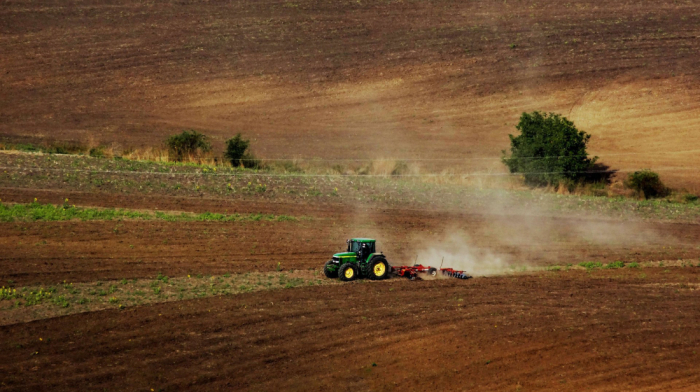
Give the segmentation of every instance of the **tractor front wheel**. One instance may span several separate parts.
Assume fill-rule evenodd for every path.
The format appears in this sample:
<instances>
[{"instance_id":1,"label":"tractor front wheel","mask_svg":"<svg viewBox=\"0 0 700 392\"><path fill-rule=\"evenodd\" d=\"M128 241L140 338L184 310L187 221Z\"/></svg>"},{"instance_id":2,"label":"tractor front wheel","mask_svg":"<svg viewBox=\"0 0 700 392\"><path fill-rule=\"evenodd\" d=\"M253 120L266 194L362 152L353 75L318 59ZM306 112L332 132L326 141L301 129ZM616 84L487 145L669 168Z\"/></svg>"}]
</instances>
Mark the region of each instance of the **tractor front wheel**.
<instances>
[{"instance_id":1,"label":"tractor front wheel","mask_svg":"<svg viewBox=\"0 0 700 392\"><path fill-rule=\"evenodd\" d=\"M388 277L390 271L390 267L385 259L379 258L380 259L375 259L371 261L370 270L370 278L373 280L379 280L384 279Z\"/></svg>"},{"instance_id":2,"label":"tractor front wheel","mask_svg":"<svg viewBox=\"0 0 700 392\"><path fill-rule=\"evenodd\" d=\"M358 269L355 265L348 263L341 265L338 271L338 276L341 281L352 281L358 278L359 273Z\"/></svg>"},{"instance_id":3,"label":"tractor front wheel","mask_svg":"<svg viewBox=\"0 0 700 392\"><path fill-rule=\"evenodd\" d=\"M338 276L338 268L332 269L334 265L332 260L328 260L324 265L324 273L327 278L332 278L330 279L337 278Z\"/></svg>"}]
</instances>

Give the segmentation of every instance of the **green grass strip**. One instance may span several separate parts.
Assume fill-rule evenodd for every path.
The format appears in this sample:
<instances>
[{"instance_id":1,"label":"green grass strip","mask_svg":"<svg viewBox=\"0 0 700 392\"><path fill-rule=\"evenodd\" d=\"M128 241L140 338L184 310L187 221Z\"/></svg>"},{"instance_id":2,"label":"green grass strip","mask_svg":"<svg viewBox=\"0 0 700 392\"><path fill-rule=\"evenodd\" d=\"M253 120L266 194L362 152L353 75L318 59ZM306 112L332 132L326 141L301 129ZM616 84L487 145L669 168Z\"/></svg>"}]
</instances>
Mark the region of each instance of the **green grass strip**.
<instances>
[{"instance_id":1,"label":"green grass strip","mask_svg":"<svg viewBox=\"0 0 700 392\"><path fill-rule=\"evenodd\" d=\"M0 202L0 222L7 222L21 221L25 222L42 221L57 221L80 220L84 221L95 220L118 220L125 219L158 220L175 222L200 221L235 222L246 221L298 221L295 217L284 215L262 214L222 214L206 212L199 214L190 213L170 214L162 212L140 212L122 209L103 209L78 207L67 205L40 204L35 202L28 204L16 204L6 205Z\"/></svg>"}]
</instances>

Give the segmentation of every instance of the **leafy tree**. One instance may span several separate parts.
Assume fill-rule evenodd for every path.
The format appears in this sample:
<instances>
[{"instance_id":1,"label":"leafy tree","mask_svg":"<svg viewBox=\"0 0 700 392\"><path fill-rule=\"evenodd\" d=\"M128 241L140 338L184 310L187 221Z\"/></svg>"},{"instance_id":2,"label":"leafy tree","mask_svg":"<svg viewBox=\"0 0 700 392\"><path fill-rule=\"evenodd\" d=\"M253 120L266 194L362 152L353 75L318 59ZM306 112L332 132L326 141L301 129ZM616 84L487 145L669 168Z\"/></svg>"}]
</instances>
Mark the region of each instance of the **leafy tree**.
<instances>
[{"instance_id":1,"label":"leafy tree","mask_svg":"<svg viewBox=\"0 0 700 392\"><path fill-rule=\"evenodd\" d=\"M226 159L228 159L233 167L238 167L243 163L244 167L248 167L245 162L254 159L251 154L246 154L246 151L250 145L250 141L243 139L241 134L239 133L231 139L226 140L226 149L224 155Z\"/></svg>"},{"instance_id":2,"label":"leafy tree","mask_svg":"<svg viewBox=\"0 0 700 392\"><path fill-rule=\"evenodd\" d=\"M211 150L211 146L206 135L197 132L193 130L185 130L180 134L169 137L166 141L166 145L169 150L170 157L179 162L189 156L197 156Z\"/></svg>"},{"instance_id":3,"label":"leafy tree","mask_svg":"<svg viewBox=\"0 0 700 392\"><path fill-rule=\"evenodd\" d=\"M630 173L625 183L627 187L634 190L643 195L645 199L668 196L669 190L662 182L658 174L652 171L646 169L644 170Z\"/></svg>"},{"instance_id":4,"label":"leafy tree","mask_svg":"<svg viewBox=\"0 0 700 392\"><path fill-rule=\"evenodd\" d=\"M541 113L536 111L531 113L523 113L516 128L522 133L517 136L509 135L511 143L511 155L507 156L504 149L502 160L511 173L523 173L526 183L537 186L558 184L562 180L576 181L585 178L586 172L592 168L598 157L589 158L585 148L591 135L577 129L573 123L564 117L554 113Z\"/></svg>"}]
</instances>

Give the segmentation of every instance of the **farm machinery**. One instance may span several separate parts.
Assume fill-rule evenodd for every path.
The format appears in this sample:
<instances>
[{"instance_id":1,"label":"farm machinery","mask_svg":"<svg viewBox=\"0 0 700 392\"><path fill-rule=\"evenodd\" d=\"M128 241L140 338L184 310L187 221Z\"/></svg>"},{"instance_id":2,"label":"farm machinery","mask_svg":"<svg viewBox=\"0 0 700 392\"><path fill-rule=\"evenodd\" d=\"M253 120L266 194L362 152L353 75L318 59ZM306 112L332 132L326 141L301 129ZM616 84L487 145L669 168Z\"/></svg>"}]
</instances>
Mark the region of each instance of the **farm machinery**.
<instances>
[{"instance_id":1,"label":"farm machinery","mask_svg":"<svg viewBox=\"0 0 700 392\"><path fill-rule=\"evenodd\" d=\"M419 264L411 266L402 266L393 268L392 272L396 275L401 277L405 277L411 280L414 280L420 278L421 274L426 274L427 276L436 277L440 274L444 276L461 279L469 279L472 277L464 271L455 270L451 268L436 268L428 266L423 266Z\"/></svg>"},{"instance_id":2,"label":"farm machinery","mask_svg":"<svg viewBox=\"0 0 700 392\"><path fill-rule=\"evenodd\" d=\"M376 280L386 279L392 274L412 280L419 279L423 276L437 277L439 273L444 276L462 279L468 279L472 277L465 272L448 268L436 268L415 263L411 266L402 266L394 267L390 266L382 252L376 253L376 240L368 238L355 238L347 240L347 251L334 254L331 260L327 261L324 266L324 272L327 278L338 278L343 281L350 281L364 277Z\"/></svg>"}]
</instances>

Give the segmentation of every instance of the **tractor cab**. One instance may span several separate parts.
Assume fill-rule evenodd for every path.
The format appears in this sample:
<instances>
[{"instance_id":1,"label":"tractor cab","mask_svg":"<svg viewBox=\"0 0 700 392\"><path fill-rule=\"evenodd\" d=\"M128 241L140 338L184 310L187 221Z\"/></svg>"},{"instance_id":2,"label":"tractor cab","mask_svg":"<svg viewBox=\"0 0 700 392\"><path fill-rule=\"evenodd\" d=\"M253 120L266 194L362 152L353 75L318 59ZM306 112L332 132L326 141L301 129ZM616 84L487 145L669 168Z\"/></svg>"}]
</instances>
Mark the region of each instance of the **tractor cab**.
<instances>
[{"instance_id":1,"label":"tractor cab","mask_svg":"<svg viewBox=\"0 0 700 392\"><path fill-rule=\"evenodd\" d=\"M347 251L349 253L355 253L360 260L365 261L369 255L375 253L375 248L376 240L372 239L364 238L356 238L354 239L348 239L347 242L348 246Z\"/></svg>"}]
</instances>

